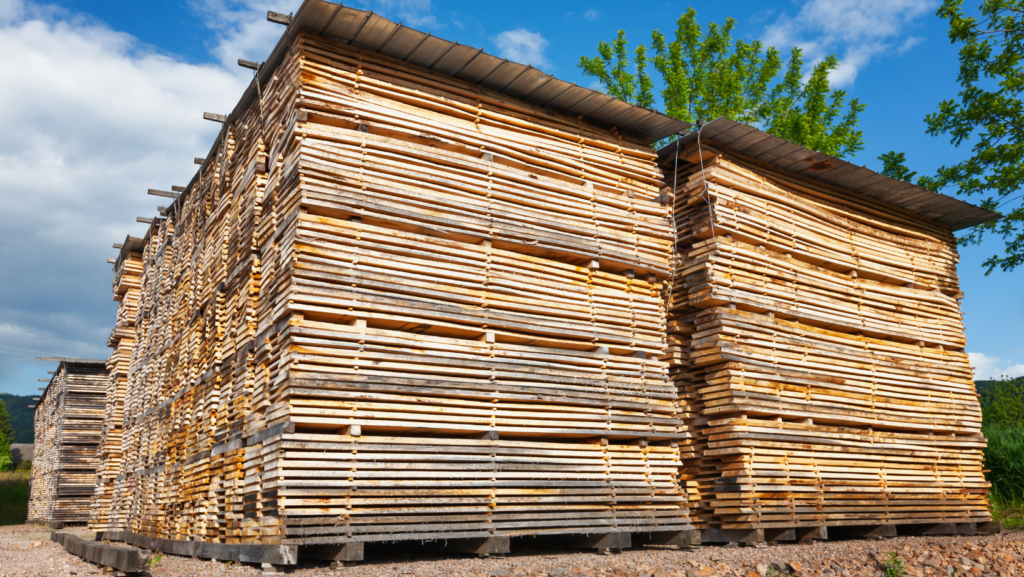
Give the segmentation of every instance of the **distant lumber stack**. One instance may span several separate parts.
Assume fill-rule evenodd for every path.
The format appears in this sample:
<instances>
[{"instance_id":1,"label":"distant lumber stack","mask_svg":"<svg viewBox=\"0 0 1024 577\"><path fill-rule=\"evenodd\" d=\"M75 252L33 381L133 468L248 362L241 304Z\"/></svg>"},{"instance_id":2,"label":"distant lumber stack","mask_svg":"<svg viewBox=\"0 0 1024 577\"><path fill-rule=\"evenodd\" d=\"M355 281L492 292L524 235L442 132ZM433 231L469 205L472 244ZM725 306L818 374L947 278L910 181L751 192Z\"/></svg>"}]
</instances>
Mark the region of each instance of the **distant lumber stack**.
<instances>
[{"instance_id":1,"label":"distant lumber stack","mask_svg":"<svg viewBox=\"0 0 1024 577\"><path fill-rule=\"evenodd\" d=\"M662 150L668 180L678 183L673 197L679 245L670 312L668 358L696 440L697 458L687 461L683 476L704 541L740 541L781 535L823 537L828 527L972 524L989 520L982 457L981 413L966 352L952 230L994 218L992 213L814 152L722 118L693 133Z\"/></svg>"},{"instance_id":2,"label":"distant lumber stack","mask_svg":"<svg viewBox=\"0 0 1024 577\"><path fill-rule=\"evenodd\" d=\"M138 304L133 340L125 390L122 455L108 510L97 514L108 535L172 553L201 542L210 556L293 564L298 545L304 555L351 560L367 541L452 539L480 552L500 552L511 536L579 534L581 543L615 548L628 545L630 533L654 533L663 543L693 533L678 474L691 439L663 359L667 318L661 291L671 274L672 233L657 156L645 142L680 130L682 123L354 9L311 0L296 14L286 36L224 128L197 175L142 240ZM335 38L360 32L353 44L327 40L304 29ZM479 76L474 83L453 76L456 69ZM433 71L400 59L437 63Z\"/></svg>"},{"instance_id":3,"label":"distant lumber stack","mask_svg":"<svg viewBox=\"0 0 1024 577\"><path fill-rule=\"evenodd\" d=\"M97 450L104 421L105 392L108 376L104 361L63 360L38 402L35 411L35 436L29 502L28 521L42 523L52 526L86 523L90 516L90 499L94 491L98 464Z\"/></svg>"}]
</instances>

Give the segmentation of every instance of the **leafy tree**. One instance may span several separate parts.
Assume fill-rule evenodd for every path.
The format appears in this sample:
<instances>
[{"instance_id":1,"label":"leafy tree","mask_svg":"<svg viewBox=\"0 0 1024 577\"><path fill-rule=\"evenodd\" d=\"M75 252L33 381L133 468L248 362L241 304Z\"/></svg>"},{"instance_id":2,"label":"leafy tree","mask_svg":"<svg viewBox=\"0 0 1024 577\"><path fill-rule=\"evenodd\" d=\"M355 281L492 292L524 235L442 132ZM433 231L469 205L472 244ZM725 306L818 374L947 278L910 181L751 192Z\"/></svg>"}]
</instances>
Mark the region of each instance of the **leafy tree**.
<instances>
[{"instance_id":1,"label":"leafy tree","mask_svg":"<svg viewBox=\"0 0 1024 577\"><path fill-rule=\"evenodd\" d=\"M1009 427L1024 427L1024 377L1010 378L1003 377L1002 379L978 385L979 399L982 407L983 417L983 422L986 427L992 426Z\"/></svg>"},{"instance_id":2,"label":"leafy tree","mask_svg":"<svg viewBox=\"0 0 1024 577\"><path fill-rule=\"evenodd\" d=\"M6 437L0 432L0 471L10 471L13 467L13 463L10 451L10 444Z\"/></svg>"},{"instance_id":3,"label":"leafy tree","mask_svg":"<svg viewBox=\"0 0 1024 577\"><path fill-rule=\"evenodd\" d=\"M881 174L900 180L913 183L926 189L933 191L938 191L941 186L940 180L935 177L923 175L918 177L915 182L914 178L918 173L909 169L906 164L905 154L893 151L882 154L878 158L883 164L883 168Z\"/></svg>"},{"instance_id":4,"label":"leafy tree","mask_svg":"<svg viewBox=\"0 0 1024 577\"><path fill-rule=\"evenodd\" d=\"M2 400L0 400L0 471L7 471L12 469L13 465L10 450L10 444L14 437L14 433L9 421L5 406Z\"/></svg>"},{"instance_id":5,"label":"leafy tree","mask_svg":"<svg viewBox=\"0 0 1024 577\"><path fill-rule=\"evenodd\" d=\"M10 442L14 442L15 438L15 433L10 423L8 414L6 410L6 406L2 399L0 399L0 435L1 435Z\"/></svg>"},{"instance_id":6,"label":"leafy tree","mask_svg":"<svg viewBox=\"0 0 1024 577\"><path fill-rule=\"evenodd\" d=\"M655 107L654 83L647 69L651 63L661 78L661 102L667 115L692 123L699 119L710 120L724 115L738 122L763 126L770 133L816 150L839 157L852 155L863 148L863 132L858 129L859 115L866 106L853 98L848 104L846 91L830 89L828 74L840 64L835 56L830 56L815 65L806 83L802 81L804 62L801 49L793 47L782 79L783 60L779 51L758 41L732 40L735 19L727 19L724 25L709 23L706 34L699 25L694 8L688 8L678 21L674 40L670 41L657 29L652 34L653 60L648 54L648 47L642 44L634 48L631 59L625 32L620 30L612 43L599 42L597 57L581 57L579 65L585 75L598 78L608 94L625 101L649 108Z\"/></svg>"},{"instance_id":7,"label":"leafy tree","mask_svg":"<svg viewBox=\"0 0 1024 577\"><path fill-rule=\"evenodd\" d=\"M980 244L986 232L997 234L1005 240L1005 253L991 257L983 263L988 276L996 267L1009 272L1024 263L1024 205L1021 192L1024 182L1024 71L1022 64L1024 48L1024 0L982 0L979 18L965 15L961 0L945 0L936 14L950 22L949 37L952 43L960 43L959 100L944 100L937 111L926 116L927 132L932 135L947 134L957 148L972 136L976 138L971 157L955 165L940 167L936 181L943 186L956 186L960 196L982 196L981 207L1004 214L1002 221L980 225L960 239L961 244Z\"/></svg>"}]
</instances>

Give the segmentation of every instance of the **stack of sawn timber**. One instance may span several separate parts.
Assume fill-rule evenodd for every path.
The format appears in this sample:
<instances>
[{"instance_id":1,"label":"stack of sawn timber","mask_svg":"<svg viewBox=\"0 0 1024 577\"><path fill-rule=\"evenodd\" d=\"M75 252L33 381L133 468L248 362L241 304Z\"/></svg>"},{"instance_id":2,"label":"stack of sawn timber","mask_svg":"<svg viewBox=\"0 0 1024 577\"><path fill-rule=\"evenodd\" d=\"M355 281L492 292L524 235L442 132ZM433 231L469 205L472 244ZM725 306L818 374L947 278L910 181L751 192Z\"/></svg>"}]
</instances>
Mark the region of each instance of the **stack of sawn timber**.
<instances>
[{"instance_id":1,"label":"stack of sawn timber","mask_svg":"<svg viewBox=\"0 0 1024 577\"><path fill-rule=\"evenodd\" d=\"M108 527L151 537L224 543L289 544L692 529L678 472L690 441L663 355L666 317L661 291L671 269L671 228L666 207L656 201L664 186L654 152L643 143L406 64L301 33L255 104L225 130L195 179L145 237L137 320L124 403L123 455Z\"/></svg>"},{"instance_id":2,"label":"stack of sawn timber","mask_svg":"<svg viewBox=\"0 0 1024 577\"><path fill-rule=\"evenodd\" d=\"M112 526L108 517L114 499L122 497L114 492L115 478L121 473L123 431L124 427L124 402L135 339L135 326L138 313L143 265L141 250L143 241L129 236L122 245L121 254L115 263L113 286L113 299L119 303L116 324L109 337L107 345L114 349L106 364L109 375L106 390L106 410L103 429L98 451L99 465L90 521L90 528L95 531L106 531Z\"/></svg>"},{"instance_id":3,"label":"stack of sawn timber","mask_svg":"<svg viewBox=\"0 0 1024 577\"><path fill-rule=\"evenodd\" d=\"M825 185L714 149L714 143L704 142L702 171L695 142L681 149L674 204L680 248L670 309L669 362L695 438L696 459L687 461L684 474L695 524L702 529L744 530L834 526L963 523L989 520L982 463L981 413L967 357L956 268L955 239L947 227L881 201ZM675 165L671 154L664 165L670 178Z\"/></svg>"},{"instance_id":4,"label":"stack of sawn timber","mask_svg":"<svg viewBox=\"0 0 1024 577\"><path fill-rule=\"evenodd\" d=\"M97 452L103 425L107 372L103 362L82 362L62 361L40 399L35 410L34 460L32 468L28 520L54 526L88 522L90 515L90 500L95 488L98 463Z\"/></svg>"}]
</instances>

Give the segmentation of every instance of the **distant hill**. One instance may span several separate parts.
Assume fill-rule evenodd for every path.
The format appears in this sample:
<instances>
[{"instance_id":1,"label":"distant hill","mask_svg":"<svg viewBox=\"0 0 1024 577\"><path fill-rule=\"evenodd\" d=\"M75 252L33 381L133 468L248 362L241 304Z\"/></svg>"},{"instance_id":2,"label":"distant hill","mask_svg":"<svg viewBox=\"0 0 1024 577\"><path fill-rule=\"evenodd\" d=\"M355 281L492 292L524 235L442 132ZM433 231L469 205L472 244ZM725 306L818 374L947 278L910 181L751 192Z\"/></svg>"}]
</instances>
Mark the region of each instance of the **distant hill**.
<instances>
[{"instance_id":1,"label":"distant hill","mask_svg":"<svg viewBox=\"0 0 1024 577\"><path fill-rule=\"evenodd\" d=\"M34 409L28 408L35 403L32 396L17 396L4 393L0 393L0 399L4 402L10 421L10 423L15 432L15 439L11 442L18 443L34 443Z\"/></svg>"}]
</instances>

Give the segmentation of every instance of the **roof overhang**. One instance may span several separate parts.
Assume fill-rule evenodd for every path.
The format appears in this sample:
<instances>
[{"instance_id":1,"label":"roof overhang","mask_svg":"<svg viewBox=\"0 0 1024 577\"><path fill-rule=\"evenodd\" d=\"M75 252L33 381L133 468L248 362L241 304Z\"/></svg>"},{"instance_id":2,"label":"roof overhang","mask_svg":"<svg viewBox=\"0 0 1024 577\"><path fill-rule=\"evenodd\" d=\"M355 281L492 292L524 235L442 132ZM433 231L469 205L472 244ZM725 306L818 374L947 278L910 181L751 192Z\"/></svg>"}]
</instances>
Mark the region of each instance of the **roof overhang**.
<instances>
[{"instance_id":1,"label":"roof overhang","mask_svg":"<svg viewBox=\"0 0 1024 577\"><path fill-rule=\"evenodd\" d=\"M486 53L481 49L452 42L392 21L374 13L322 0L304 0L269 57L260 67L256 75L261 87L269 82L277 68L283 61L294 38L303 31L372 51L439 74L458 79L544 108L553 112L573 117L592 125L606 129L614 127L620 133L653 142L688 129L691 125L657 111L630 104L601 92L564 81L531 66L514 62ZM226 127L247 111L258 94L255 83L251 83L225 122ZM215 151L224 130L211 149ZM212 159L211 153L204 163Z\"/></svg>"},{"instance_id":2,"label":"roof overhang","mask_svg":"<svg viewBox=\"0 0 1024 577\"><path fill-rule=\"evenodd\" d=\"M933 192L911 183L895 179L835 157L808 149L754 127L722 117L704 125L699 132L701 142L712 142L724 151L820 182L884 201L934 221L947 225L954 231L1001 219L1000 215L948 195ZM676 143L661 148L658 155L663 158L671 157ZM694 130L680 140L680 144L697 140L699 131Z\"/></svg>"}]
</instances>

